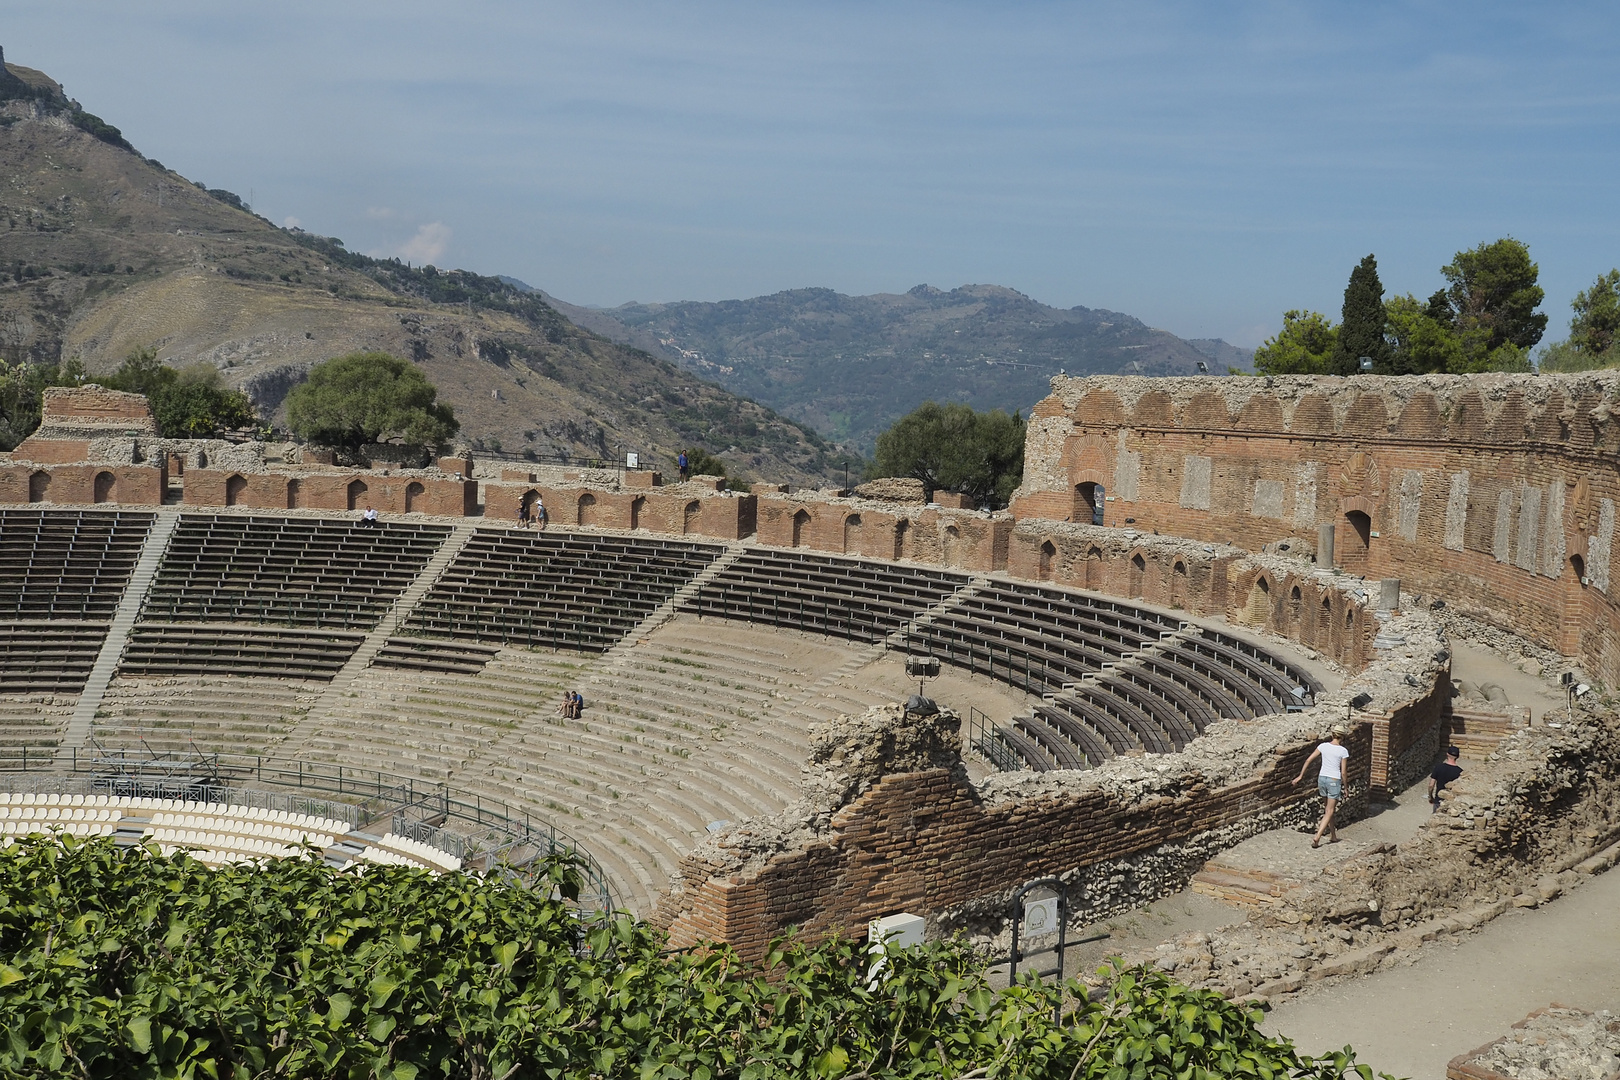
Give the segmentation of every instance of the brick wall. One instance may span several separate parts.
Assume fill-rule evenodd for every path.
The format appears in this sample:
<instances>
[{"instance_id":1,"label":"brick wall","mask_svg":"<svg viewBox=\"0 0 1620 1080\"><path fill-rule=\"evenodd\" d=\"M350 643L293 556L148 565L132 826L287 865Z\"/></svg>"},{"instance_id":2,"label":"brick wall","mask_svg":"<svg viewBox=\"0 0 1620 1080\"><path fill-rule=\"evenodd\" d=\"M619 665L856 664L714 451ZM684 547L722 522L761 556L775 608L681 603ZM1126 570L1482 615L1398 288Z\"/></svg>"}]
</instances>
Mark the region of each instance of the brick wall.
<instances>
[{"instance_id":1,"label":"brick wall","mask_svg":"<svg viewBox=\"0 0 1620 1080\"><path fill-rule=\"evenodd\" d=\"M638 530L730 540L740 540L754 532L755 496L724 494L710 486L684 485L677 488L650 487L619 491L585 486L554 486L541 483L486 482L484 490L484 517L496 521L518 521L520 504L537 496L544 501L551 523L625 530Z\"/></svg>"},{"instance_id":2,"label":"brick wall","mask_svg":"<svg viewBox=\"0 0 1620 1080\"><path fill-rule=\"evenodd\" d=\"M107 503L128 506L158 506L167 487L167 462L153 464L125 465L85 464L0 464L0 504L18 504L35 503L69 505L88 505Z\"/></svg>"},{"instance_id":3,"label":"brick wall","mask_svg":"<svg viewBox=\"0 0 1620 1080\"><path fill-rule=\"evenodd\" d=\"M246 508L273 510L303 508L342 511L361 510L368 504L385 514L419 513L450 516L466 516L476 512L477 481L459 481L410 473L388 474L342 470L326 473L302 473L295 475L278 472L233 473L221 470L192 468L185 474L184 503L194 507L240 506Z\"/></svg>"},{"instance_id":4,"label":"brick wall","mask_svg":"<svg viewBox=\"0 0 1620 1080\"><path fill-rule=\"evenodd\" d=\"M1007 517L987 517L969 510L934 508L844 497L768 494L759 496L757 542L768 546L805 549L880 559L903 559L977 572L989 572L1006 568L1008 545L1014 522Z\"/></svg>"},{"instance_id":5,"label":"brick wall","mask_svg":"<svg viewBox=\"0 0 1620 1080\"><path fill-rule=\"evenodd\" d=\"M793 809L753 833L723 834L691 854L681 868L681 884L664 898L659 915L676 946L722 939L753 959L762 956L771 938L793 925L816 937L840 928L858 934L870 919L904 910L926 916L935 934L959 927L995 933L1011 891L1024 881L1050 875L1065 877L1078 922L1105 918L1181 888L1210 856L1260 831L1313 818L1320 806L1309 778L1297 787L1292 781L1338 711L1327 708L1250 723L1228 722L1157 772L1138 759L1117 759L1086 773L1002 775L975 789L960 768L937 767L885 776L832 812L825 827L789 818ZM1388 713L1437 720L1449 685L1449 667L1428 663L1417 683ZM1365 798L1372 764L1373 724L1360 721L1347 741L1352 757L1351 813Z\"/></svg>"},{"instance_id":6,"label":"brick wall","mask_svg":"<svg viewBox=\"0 0 1620 1080\"><path fill-rule=\"evenodd\" d=\"M1105 523L1257 550L1282 541L1314 552L1319 524L1334 526L1336 564L1357 575L1401 578L1406 591L1443 596L1449 603L1571 655L1600 680L1620 680L1620 609L1611 597L1611 554L1620 489L1620 426L1609 413L1620 396L1620 375L1611 372L1561 376L1516 375L1241 379L1059 378L1031 416L1024 483L1012 505L1017 517L1071 520L1084 515L1088 484L1105 489Z\"/></svg>"},{"instance_id":7,"label":"brick wall","mask_svg":"<svg viewBox=\"0 0 1620 1080\"><path fill-rule=\"evenodd\" d=\"M65 424L111 428L149 433L156 429L147 399L143 395L112 390L93 384L74 387L46 388L42 402L42 426Z\"/></svg>"}]
</instances>

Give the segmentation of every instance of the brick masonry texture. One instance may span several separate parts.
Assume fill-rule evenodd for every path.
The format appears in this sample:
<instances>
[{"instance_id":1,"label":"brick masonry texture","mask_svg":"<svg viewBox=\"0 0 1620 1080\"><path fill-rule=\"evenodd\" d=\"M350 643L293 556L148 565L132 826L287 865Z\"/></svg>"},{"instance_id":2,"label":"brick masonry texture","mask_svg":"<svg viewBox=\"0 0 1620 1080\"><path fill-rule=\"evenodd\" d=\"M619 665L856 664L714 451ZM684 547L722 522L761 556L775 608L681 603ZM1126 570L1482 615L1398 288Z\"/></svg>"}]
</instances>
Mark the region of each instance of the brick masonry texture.
<instances>
[{"instance_id":1,"label":"brick masonry texture","mask_svg":"<svg viewBox=\"0 0 1620 1080\"><path fill-rule=\"evenodd\" d=\"M898 706L877 707L858 720L844 717L813 733L803 799L773 819L755 819L716 836L689 855L657 915L679 947L705 939L726 940L750 958L762 956L771 938L790 925L819 935L840 929L859 933L870 919L902 910L926 916L934 934L960 927L994 935L1011 889L1031 878L1055 874L1069 882L1081 922L1103 918L1178 889L1214 854L1260 831L1303 821L1318 809L1310 784L1295 786L1292 778L1345 706L1325 703L1310 711L1247 722L1222 720L1180 754L1112 759L1092 771L996 775L975 787L962 769L955 721L908 718ZM1403 618L1405 649L1371 664L1342 689L1345 696L1367 690L1375 699L1348 739L1353 763L1347 814L1359 812L1374 776L1374 741L1399 731L1405 739L1439 730L1450 676L1437 627L1423 614L1411 611ZM934 747L926 757L904 748L919 741L916 725L929 724ZM1405 745L1383 760L1405 756Z\"/></svg>"},{"instance_id":2,"label":"brick masonry texture","mask_svg":"<svg viewBox=\"0 0 1620 1080\"><path fill-rule=\"evenodd\" d=\"M1106 490L1106 523L1257 550L1283 541L1314 551L1318 525L1333 525L1336 561L1344 571L1373 578L1400 577L1406 589L1433 596L1579 659L1591 674L1610 683L1620 679L1620 613L1610 595L1615 503L1620 497L1620 373L1598 372L1572 375L1218 378L1162 379L1111 377L1053 379L1053 393L1033 411L1026 444L1025 480L1011 507L1018 519L1089 520L1089 484Z\"/></svg>"}]
</instances>

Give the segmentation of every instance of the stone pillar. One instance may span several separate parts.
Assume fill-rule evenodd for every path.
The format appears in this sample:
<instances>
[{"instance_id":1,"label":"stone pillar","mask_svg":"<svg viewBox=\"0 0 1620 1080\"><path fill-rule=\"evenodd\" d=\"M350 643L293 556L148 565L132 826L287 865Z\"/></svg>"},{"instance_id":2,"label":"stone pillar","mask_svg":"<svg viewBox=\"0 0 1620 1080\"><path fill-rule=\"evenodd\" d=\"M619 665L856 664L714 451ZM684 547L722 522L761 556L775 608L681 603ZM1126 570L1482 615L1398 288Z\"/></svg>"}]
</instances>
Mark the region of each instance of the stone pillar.
<instances>
[{"instance_id":1,"label":"stone pillar","mask_svg":"<svg viewBox=\"0 0 1620 1080\"><path fill-rule=\"evenodd\" d=\"M1399 609L1400 597L1400 580L1396 578L1381 579L1376 611L1392 611Z\"/></svg>"},{"instance_id":2,"label":"stone pillar","mask_svg":"<svg viewBox=\"0 0 1620 1080\"><path fill-rule=\"evenodd\" d=\"M1316 562L1318 566L1329 567L1334 566L1335 554L1335 525L1331 521L1319 524L1318 529Z\"/></svg>"}]
</instances>

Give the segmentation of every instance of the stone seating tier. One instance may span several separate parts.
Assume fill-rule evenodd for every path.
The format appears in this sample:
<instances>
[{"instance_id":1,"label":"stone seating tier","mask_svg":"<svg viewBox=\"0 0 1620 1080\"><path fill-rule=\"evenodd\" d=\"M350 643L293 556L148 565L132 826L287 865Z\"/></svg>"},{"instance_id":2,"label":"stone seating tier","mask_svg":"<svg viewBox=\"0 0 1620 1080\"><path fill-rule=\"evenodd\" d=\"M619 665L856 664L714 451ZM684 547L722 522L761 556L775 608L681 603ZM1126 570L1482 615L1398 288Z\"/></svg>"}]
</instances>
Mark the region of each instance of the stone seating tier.
<instances>
[{"instance_id":1,"label":"stone seating tier","mask_svg":"<svg viewBox=\"0 0 1620 1080\"><path fill-rule=\"evenodd\" d=\"M253 674L285 678L331 680L365 639L362 633L219 624L166 624L144 623L136 625L118 669L119 676L226 674Z\"/></svg>"},{"instance_id":2,"label":"stone seating tier","mask_svg":"<svg viewBox=\"0 0 1620 1080\"><path fill-rule=\"evenodd\" d=\"M585 534L479 529L413 612L408 629L425 636L486 643L560 647L598 653L613 645L721 554L719 546L636 537L608 537Z\"/></svg>"},{"instance_id":3,"label":"stone seating tier","mask_svg":"<svg viewBox=\"0 0 1620 1080\"><path fill-rule=\"evenodd\" d=\"M869 563L803 552L750 549L681 605L681 610L712 617L783 626L861 641L879 641L970 583L968 576L930 569Z\"/></svg>"},{"instance_id":4,"label":"stone seating tier","mask_svg":"<svg viewBox=\"0 0 1620 1080\"><path fill-rule=\"evenodd\" d=\"M107 634L107 624L60 621L0 623L0 694L56 694L77 693L83 688Z\"/></svg>"},{"instance_id":5,"label":"stone seating tier","mask_svg":"<svg viewBox=\"0 0 1620 1080\"><path fill-rule=\"evenodd\" d=\"M144 620L170 622L253 620L299 626L370 629L425 566L450 532L447 527L390 522L364 528L356 520L285 519L251 516L183 515L143 608Z\"/></svg>"},{"instance_id":6,"label":"stone seating tier","mask_svg":"<svg viewBox=\"0 0 1620 1080\"><path fill-rule=\"evenodd\" d=\"M0 509L0 620L64 620L84 622L110 622L125 589L155 515L147 513L63 510Z\"/></svg>"}]
</instances>

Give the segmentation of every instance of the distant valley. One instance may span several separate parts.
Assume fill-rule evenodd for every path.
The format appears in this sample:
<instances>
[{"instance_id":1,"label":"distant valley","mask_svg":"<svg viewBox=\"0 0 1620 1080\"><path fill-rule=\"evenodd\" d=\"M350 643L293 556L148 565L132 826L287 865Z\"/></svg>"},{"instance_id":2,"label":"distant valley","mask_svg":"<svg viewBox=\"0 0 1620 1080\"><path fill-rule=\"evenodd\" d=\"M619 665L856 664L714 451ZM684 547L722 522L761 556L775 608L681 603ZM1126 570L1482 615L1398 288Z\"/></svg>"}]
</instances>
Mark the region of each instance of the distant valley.
<instances>
[{"instance_id":1,"label":"distant valley","mask_svg":"<svg viewBox=\"0 0 1620 1080\"><path fill-rule=\"evenodd\" d=\"M810 426L824 436L869 451L878 432L924 400L961 401L982 409L1026 410L1047 393L1051 375L1120 373L1194 375L1201 361L1214 373L1246 368L1253 354L1218 339L1185 340L1125 314L1101 309L1050 307L1007 287L973 284L947 291L922 284L905 293L849 296L821 288L799 289L746 300L627 305L609 309L581 308L544 293L546 300L575 323L613 340L651 352Z\"/></svg>"}]
</instances>

